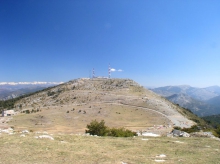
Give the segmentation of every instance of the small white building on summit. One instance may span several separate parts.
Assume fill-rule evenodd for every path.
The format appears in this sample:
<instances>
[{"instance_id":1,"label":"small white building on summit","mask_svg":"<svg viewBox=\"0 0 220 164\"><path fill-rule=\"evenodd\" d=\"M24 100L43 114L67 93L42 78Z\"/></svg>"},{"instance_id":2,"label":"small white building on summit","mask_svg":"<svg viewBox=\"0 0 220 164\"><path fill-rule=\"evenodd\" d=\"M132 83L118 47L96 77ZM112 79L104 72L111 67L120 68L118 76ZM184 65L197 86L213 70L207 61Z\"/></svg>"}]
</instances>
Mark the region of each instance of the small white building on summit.
<instances>
[{"instance_id":1,"label":"small white building on summit","mask_svg":"<svg viewBox=\"0 0 220 164\"><path fill-rule=\"evenodd\" d=\"M13 110L3 110L2 113L2 117L10 116L15 115L15 111Z\"/></svg>"}]
</instances>

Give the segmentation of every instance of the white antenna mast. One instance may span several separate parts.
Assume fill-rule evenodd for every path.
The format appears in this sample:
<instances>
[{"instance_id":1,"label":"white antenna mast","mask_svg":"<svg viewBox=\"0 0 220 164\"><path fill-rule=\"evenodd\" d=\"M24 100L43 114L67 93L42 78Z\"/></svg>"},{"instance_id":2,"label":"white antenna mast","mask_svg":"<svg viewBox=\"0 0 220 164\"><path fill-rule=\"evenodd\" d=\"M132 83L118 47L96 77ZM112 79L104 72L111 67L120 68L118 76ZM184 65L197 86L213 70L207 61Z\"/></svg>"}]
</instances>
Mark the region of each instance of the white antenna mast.
<instances>
[{"instance_id":1,"label":"white antenna mast","mask_svg":"<svg viewBox=\"0 0 220 164\"><path fill-rule=\"evenodd\" d=\"M109 63L108 74L108 78L111 78L111 68Z\"/></svg>"},{"instance_id":2,"label":"white antenna mast","mask_svg":"<svg viewBox=\"0 0 220 164\"><path fill-rule=\"evenodd\" d=\"M95 78L95 71L93 67L93 73L92 78Z\"/></svg>"}]
</instances>

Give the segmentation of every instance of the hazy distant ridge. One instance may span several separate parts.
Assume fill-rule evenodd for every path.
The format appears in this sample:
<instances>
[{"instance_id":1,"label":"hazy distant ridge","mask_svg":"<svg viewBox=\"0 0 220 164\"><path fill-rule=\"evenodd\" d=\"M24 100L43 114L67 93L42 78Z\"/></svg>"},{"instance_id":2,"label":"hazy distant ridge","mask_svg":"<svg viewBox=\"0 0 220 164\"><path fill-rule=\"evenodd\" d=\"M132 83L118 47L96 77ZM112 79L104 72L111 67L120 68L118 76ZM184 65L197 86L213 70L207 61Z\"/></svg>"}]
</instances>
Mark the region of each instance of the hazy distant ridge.
<instances>
[{"instance_id":1,"label":"hazy distant ridge","mask_svg":"<svg viewBox=\"0 0 220 164\"><path fill-rule=\"evenodd\" d=\"M64 83L62 82L42 82L37 81L33 82L0 82L0 85L34 85L45 84L43 85L51 84L57 85L60 84Z\"/></svg>"},{"instance_id":2,"label":"hazy distant ridge","mask_svg":"<svg viewBox=\"0 0 220 164\"><path fill-rule=\"evenodd\" d=\"M218 86L213 86L205 88L198 88L192 87L188 85L183 85L179 86L168 86L151 89L153 91L158 94L159 94L164 97L165 97L172 102L178 104L183 107L189 109L196 114L200 116L204 116L218 114L220 113L220 87Z\"/></svg>"},{"instance_id":3,"label":"hazy distant ridge","mask_svg":"<svg viewBox=\"0 0 220 164\"><path fill-rule=\"evenodd\" d=\"M199 116L205 116L212 115L220 113L220 109L210 104L206 103L205 102L194 99L191 97L187 95L183 94L174 94L174 95L167 97L166 98L170 101L176 104L178 104L183 107L191 110L193 113L198 115Z\"/></svg>"},{"instance_id":4,"label":"hazy distant ridge","mask_svg":"<svg viewBox=\"0 0 220 164\"><path fill-rule=\"evenodd\" d=\"M30 93L38 91L46 88L49 87L61 84L64 82L39 82L35 81L37 82L0 82L0 100L6 100L18 97L19 96Z\"/></svg>"},{"instance_id":5,"label":"hazy distant ridge","mask_svg":"<svg viewBox=\"0 0 220 164\"><path fill-rule=\"evenodd\" d=\"M208 100L215 97L220 95L220 87L216 86L204 88L200 88L192 87L188 85L181 85L179 86L168 86L162 87L151 89L153 91L165 97L172 96L170 95L177 94L186 94L193 98L201 101Z\"/></svg>"}]
</instances>

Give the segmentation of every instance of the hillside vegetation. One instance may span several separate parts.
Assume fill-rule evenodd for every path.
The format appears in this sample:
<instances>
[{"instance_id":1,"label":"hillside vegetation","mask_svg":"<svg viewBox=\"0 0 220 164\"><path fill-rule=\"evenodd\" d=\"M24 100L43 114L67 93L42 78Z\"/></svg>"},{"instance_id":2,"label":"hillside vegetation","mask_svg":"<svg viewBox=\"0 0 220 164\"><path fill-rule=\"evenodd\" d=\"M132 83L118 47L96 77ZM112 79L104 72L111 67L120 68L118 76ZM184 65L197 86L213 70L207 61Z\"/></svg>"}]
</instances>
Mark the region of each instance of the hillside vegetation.
<instances>
[{"instance_id":1,"label":"hillside vegetation","mask_svg":"<svg viewBox=\"0 0 220 164\"><path fill-rule=\"evenodd\" d=\"M204 117L202 118L205 120L213 126L217 128L219 125L220 127L220 113L219 115L215 115Z\"/></svg>"}]
</instances>

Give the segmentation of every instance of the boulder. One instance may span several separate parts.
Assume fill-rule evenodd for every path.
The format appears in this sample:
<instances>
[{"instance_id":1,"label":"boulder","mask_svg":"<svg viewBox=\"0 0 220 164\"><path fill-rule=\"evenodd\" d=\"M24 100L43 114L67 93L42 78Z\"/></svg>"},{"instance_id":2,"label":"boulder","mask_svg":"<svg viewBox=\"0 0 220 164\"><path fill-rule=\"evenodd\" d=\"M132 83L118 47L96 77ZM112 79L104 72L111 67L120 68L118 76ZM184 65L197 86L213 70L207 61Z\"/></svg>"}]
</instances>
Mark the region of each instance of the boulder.
<instances>
[{"instance_id":1,"label":"boulder","mask_svg":"<svg viewBox=\"0 0 220 164\"><path fill-rule=\"evenodd\" d=\"M186 132L174 129L171 133L173 136L178 137L190 137L190 134Z\"/></svg>"}]
</instances>

